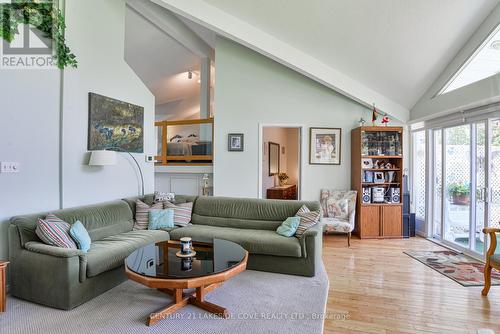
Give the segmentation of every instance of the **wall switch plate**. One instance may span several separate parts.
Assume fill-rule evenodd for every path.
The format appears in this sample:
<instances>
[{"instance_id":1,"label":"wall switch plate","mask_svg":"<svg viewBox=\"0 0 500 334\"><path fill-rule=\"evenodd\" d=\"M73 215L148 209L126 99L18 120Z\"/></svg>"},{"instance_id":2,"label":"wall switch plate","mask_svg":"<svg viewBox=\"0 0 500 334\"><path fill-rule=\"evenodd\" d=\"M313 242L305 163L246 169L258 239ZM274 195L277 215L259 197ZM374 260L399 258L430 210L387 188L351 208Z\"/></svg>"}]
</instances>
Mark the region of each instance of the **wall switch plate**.
<instances>
[{"instance_id":1,"label":"wall switch plate","mask_svg":"<svg viewBox=\"0 0 500 334\"><path fill-rule=\"evenodd\" d=\"M154 156L150 155L146 155L146 162L154 162L155 160Z\"/></svg>"},{"instance_id":2,"label":"wall switch plate","mask_svg":"<svg viewBox=\"0 0 500 334\"><path fill-rule=\"evenodd\" d=\"M3 173L18 173L19 171L19 163L17 162L0 162L0 172Z\"/></svg>"}]
</instances>

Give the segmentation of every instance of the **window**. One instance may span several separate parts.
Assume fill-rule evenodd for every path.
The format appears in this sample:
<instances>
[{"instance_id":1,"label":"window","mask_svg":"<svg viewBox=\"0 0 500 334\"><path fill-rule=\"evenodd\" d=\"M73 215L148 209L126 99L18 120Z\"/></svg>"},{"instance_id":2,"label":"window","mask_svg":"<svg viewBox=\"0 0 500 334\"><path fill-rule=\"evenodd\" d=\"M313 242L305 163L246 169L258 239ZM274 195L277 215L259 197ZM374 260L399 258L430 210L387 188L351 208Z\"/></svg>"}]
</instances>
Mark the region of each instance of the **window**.
<instances>
[{"instance_id":1,"label":"window","mask_svg":"<svg viewBox=\"0 0 500 334\"><path fill-rule=\"evenodd\" d=\"M500 73L500 25L486 39L483 43L450 80L446 84L442 90L437 95L441 95L469 85L476 82Z\"/></svg>"}]
</instances>

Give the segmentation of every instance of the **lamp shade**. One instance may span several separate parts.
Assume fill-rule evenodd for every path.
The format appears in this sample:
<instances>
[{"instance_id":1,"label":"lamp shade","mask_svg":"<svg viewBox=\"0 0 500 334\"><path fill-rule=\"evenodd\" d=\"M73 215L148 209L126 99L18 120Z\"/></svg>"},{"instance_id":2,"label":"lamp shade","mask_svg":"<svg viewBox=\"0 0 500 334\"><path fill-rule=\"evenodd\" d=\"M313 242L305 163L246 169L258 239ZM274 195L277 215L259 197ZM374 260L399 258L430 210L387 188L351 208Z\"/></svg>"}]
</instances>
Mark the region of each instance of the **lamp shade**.
<instances>
[{"instance_id":1,"label":"lamp shade","mask_svg":"<svg viewBox=\"0 0 500 334\"><path fill-rule=\"evenodd\" d=\"M90 155L89 165L94 166L116 165L117 162L116 153L115 151L99 150L95 150L97 151L91 151L91 157Z\"/></svg>"}]
</instances>

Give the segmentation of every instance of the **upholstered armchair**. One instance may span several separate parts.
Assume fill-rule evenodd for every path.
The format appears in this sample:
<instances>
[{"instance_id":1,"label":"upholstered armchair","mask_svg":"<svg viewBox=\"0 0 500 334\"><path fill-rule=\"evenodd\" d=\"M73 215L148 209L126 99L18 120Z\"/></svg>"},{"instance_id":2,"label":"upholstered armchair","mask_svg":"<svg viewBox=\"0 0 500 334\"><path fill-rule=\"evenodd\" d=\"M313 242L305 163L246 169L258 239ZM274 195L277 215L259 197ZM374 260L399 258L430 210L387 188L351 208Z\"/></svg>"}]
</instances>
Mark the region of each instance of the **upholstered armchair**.
<instances>
[{"instance_id":1,"label":"upholstered armchair","mask_svg":"<svg viewBox=\"0 0 500 334\"><path fill-rule=\"evenodd\" d=\"M350 244L351 232L353 231L355 224L355 212L357 195L356 191L322 189L321 192L321 196L320 201L323 212L321 222L322 222L326 233L343 233L347 234L348 247Z\"/></svg>"},{"instance_id":2,"label":"upholstered armchair","mask_svg":"<svg viewBox=\"0 0 500 334\"><path fill-rule=\"evenodd\" d=\"M497 246L497 233L500 233L500 228L484 228L482 233L489 234L490 238L490 245L486 255L486 261L484 271L485 281L485 285L482 291L482 296L487 296L491 286L491 274L492 268L497 269L495 270L500 270L500 254L494 254Z\"/></svg>"}]
</instances>

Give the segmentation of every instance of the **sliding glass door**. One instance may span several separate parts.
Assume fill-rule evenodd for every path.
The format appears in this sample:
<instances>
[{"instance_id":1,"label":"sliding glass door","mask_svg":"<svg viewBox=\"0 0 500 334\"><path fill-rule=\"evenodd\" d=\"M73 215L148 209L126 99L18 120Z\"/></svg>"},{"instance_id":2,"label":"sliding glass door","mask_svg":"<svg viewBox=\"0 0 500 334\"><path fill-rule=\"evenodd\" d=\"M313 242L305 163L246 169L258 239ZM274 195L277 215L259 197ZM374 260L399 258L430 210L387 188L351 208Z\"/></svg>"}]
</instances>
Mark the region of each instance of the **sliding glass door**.
<instances>
[{"instance_id":1,"label":"sliding glass door","mask_svg":"<svg viewBox=\"0 0 500 334\"><path fill-rule=\"evenodd\" d=\"M482 229L486 226L499 226L500 216L500 120L494 119L473 122L466 124L431 130L431 143L432 151L430 165L430 181L432 186L430 215L431 219L429 226L431 230L430 236L467 252L479 255L483 255L487 247Z\"/></svg>"}]
</instances>

